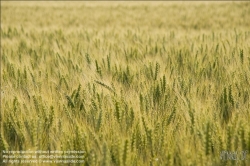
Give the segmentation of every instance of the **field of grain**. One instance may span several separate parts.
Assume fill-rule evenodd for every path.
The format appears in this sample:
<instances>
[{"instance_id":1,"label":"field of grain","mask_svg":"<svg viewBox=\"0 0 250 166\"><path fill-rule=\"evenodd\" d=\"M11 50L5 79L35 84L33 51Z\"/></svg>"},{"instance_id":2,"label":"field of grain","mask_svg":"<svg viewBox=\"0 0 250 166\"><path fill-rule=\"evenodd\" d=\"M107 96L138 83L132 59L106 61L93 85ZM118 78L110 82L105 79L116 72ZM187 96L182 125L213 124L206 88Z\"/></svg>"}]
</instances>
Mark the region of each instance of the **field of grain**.
<instances>
[{"instance_id":1,"label":"field of grain","mask_svg":"<svg viewBox=\"0 0 250 166\"><path fill-rule=\"evenodd\" d=\"M182 165L186 166L205 165L250 165L250 2L106 2L5 2L1 3L1 100L0 163L3 159L3 150L77 150L85 152L84 163L74 165L121 165L125 166L140 165Z\"/></svg>"}]
</instances>

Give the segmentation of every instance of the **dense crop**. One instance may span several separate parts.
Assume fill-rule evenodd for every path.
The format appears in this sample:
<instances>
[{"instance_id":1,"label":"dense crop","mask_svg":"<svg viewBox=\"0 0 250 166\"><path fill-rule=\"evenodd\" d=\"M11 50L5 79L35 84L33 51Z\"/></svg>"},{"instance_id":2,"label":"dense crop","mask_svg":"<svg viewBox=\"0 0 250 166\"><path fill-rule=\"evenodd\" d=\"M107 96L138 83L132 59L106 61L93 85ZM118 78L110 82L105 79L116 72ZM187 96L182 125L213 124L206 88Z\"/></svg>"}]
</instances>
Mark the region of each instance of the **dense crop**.
<instances>
[{"instance_id":1,"label":"dense crop","mask_svg":"<svg viewBox=\"0 0 250 166\"><path fill-rule=\"evenodd\" d=\"M0 150L82 150L86 152L85 165L226 165L250 165L250 28L250 6L249 2L227 3L218 2L166 3L126 3L91 5L85 3L57 4L14 3L2 2L1 11L1 122ZM248 151L247 160L221 160L221 152L225 150L235 152Z\"/></svg>"}]
</instances>

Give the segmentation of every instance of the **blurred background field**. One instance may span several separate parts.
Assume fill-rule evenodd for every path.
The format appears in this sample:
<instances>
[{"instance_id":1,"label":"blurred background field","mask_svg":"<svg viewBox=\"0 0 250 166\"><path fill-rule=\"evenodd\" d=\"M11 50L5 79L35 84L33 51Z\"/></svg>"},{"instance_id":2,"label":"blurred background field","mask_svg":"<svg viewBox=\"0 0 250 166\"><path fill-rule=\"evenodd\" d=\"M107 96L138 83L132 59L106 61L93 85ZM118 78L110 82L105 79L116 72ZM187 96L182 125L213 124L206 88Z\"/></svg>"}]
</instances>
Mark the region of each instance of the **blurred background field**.
<instances>
[{"instance_id":1,"label":"blurred background field","mask_svg":"<svg viewBox=\"0 0 250 166\"><path fill-rule=\"evenodd\" d=\"M250 2L244 2L126 2L38 2L12 2L2 1L1 6L1 122L0 150L85 150L85 165L227 165L249 165L250 159L250 40ZM237 160L232 159L229 155L223 155L221 151L238 152ZM249 151L244 160L240 155L242 151Z\"/></svg>"},{"instance_id":2,"label":"blurred background field","mask_svg":"<svg viewBox=\"0 0 250 166\"><path fill-rule=\"evenodd\" d=\"M25 26L25 28L39 30L48 28L56 29L60 28L66 31L74 31L82 29L101 30L112 28L121 28L122 31L128 28L136 29L138 28L152 31L183 30L184 32L188 32L188 30L218 30L222 31L231 30L235 28L240 29L244 28L246 29L250 26L248 21L249 9L249 2L163 2L111 2L44 2L4 2L2 4L2 28L5 28L11 25L16 27Z\"/></svg>"}]
</instances>

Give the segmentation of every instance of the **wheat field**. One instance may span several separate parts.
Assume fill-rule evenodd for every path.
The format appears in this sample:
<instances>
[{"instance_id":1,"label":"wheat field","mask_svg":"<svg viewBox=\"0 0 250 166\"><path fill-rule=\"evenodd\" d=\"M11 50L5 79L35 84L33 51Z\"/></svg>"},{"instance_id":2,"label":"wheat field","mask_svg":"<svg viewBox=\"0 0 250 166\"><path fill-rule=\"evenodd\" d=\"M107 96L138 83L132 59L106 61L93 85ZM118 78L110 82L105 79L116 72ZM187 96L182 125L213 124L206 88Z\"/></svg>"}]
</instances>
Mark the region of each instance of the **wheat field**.
<instances>
[{"instance_id":1,"label":"wheat field","mask_svg":"<svg viewBox=\"0 0 250 166\"><path fill-rule=\"evenodd\" d=\"M60 165L103 165L140 166L180 165L187 166L250 165L250 2L103 2L13 2L1 1L1 105L0 162L4 161L3 150L77 150L85 152L84 163ZM240 155L242 151L246 152L245 159ZM223 151L229 152L223 157ZM25 164L29 165L43 165L41 164ZM237 156L232 157L237 152Z\"/></svg>"}]
</instances>

